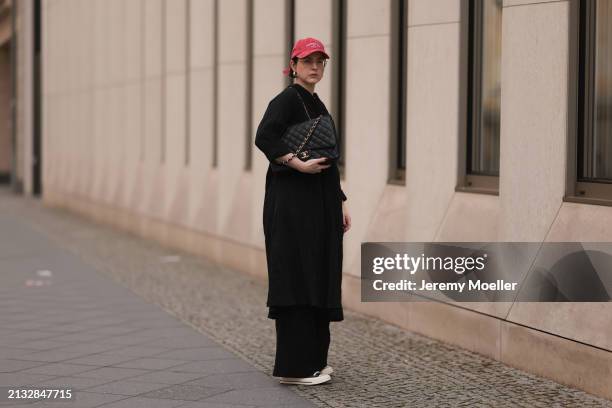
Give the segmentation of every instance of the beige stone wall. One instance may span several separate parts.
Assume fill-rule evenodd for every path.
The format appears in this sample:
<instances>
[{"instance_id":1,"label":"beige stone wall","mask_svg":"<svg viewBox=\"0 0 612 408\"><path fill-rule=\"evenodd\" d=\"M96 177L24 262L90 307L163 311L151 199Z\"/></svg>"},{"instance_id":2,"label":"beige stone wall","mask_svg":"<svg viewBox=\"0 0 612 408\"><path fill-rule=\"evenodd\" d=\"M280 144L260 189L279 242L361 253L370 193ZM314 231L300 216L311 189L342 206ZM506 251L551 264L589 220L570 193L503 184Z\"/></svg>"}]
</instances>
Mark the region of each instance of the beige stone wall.
<instances>
[{"instance_id":1,"label":"beige stone wall","mask_svg":"<svg viewBox=\"0 0 612 408\"><path fill-rule=\"evenodd\" d=\"M10 121L11 117L10 98L11 100L11 83L10 46L7 44L0 48L0 174L5 173L10 173L11 169L12 151L12 134Z\"/></svg>"},{"instance_id":2,"label":"beige stone wall","mask_svg":"<svg viewBox=\"0 0 612 408\"><path fill-rule=\"evenodd\" d=\"M15 127L16 137L15 154L12 158L15 163L15 187L28 195L32 190L32 143L33 119L33 0L27 0L15 2L16 12L16 31L17 41L16 62L17 66L16 79L16 120Z\"/></svg>"},{"instance_id":3,"label":"beige stone wall","mask_svg":"<svg viewBox=\"0 0 612 408\"><path fill-rule=\"evenodd\" d=\"M19 186L23 186L25 159L24 161L25 145L25 140L23 131L24 127L24 110L25 106L23 102L26 97L25 91L26 83L27 68L24 64L25 55L23 26L24 22L24 13L27 1L20 4L16 4L18 10L16 20L17 44L17 64L19 68L16 73L16 95L17 99L16 101L17 107L15 129L16 127L15 166L15 172L14 176Z\"/></svg>"},{"instance_id":4,"label":"beige stone wall","mask_svg":"<svg viewBox=\"0 0 612 408\"><path fill-rule=\"evenodd\" d=\"M610 398L612 375L612 312L608 304L515 304L361 303L358 283L361 241L519 241L612 240L612 208L563 203L566 161L568 1L505 1L503 14L500 195L494 196L456 192L459 140L460 1L454 0L409 0L408 28L406 186L388 185L390 18L390 0L349 0L347 13L346 168L344 184L354 228L345 236L344 305L429 336L451 342L505 362ZM285 86L281 70L286 66L283 0L254 0L253 121L246 124L245 58L247 0L219 1L218 101L213 100L213 0L190 0L191 16L185 16L186 0L50 0L45 2L44 113L44 200L51 205L62 206L176 247L196 252L263 278L266 273L261 215L267 159L254 147L252 171L243 170L246 129L253 134L268 101ZM322 39L334 57L330 0L296 0L296 37L315 36ZM217 107L218 167L212 168L214 103ZM330 107L332 79L328 74L317 90ZM189 20L191 39L186 47L185 18ZM185 162L185 143L190 143L189 164Z\"/></svg>"}]
</instances>

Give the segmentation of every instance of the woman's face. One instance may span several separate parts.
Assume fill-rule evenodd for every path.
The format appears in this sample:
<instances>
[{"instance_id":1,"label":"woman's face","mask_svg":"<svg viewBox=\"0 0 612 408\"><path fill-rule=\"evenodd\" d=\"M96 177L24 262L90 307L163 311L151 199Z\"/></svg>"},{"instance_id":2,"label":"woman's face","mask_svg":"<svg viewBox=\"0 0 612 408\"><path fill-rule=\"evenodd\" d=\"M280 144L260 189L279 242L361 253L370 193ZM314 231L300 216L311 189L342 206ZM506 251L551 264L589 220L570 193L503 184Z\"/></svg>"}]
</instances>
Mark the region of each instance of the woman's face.
<instances>
[{"instance_id":1,"label":"woman's face","mask_svg":"<svg viewBox=\"0 0 612 408\"><path fill-rule=\"evenodd\" d=\"M298 78L302 81L313 85L317 83L322 79L326 62L325 56L320 52L315 52L303 58L299 59L297 63L291 62L291 69L296 72Z\"/></svg>"}]
</instances>

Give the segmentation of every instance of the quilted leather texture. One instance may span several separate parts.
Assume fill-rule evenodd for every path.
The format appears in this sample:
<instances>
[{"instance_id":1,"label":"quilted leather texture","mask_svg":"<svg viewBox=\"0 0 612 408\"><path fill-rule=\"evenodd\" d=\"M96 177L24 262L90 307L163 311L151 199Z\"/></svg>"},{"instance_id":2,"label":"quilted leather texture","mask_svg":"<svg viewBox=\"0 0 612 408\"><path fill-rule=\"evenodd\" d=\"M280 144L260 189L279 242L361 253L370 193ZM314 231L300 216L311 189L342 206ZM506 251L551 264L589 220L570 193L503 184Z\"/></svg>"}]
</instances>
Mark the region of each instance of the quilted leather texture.
<instances>
[{"instance_id":1,"label":"quilted leather texture","mask_svg":"<svg viewBox=\"0 0 612 408\"><path fill-rule=\"evenodd\" d=\"M339 152L333 125L329 115L322 115L321 119L312 134L310 138L297 157L302 160L325 157L336 160L339 156ZM289 148L293 153L297 150L307 136L310 129L316 118L291 126L284 134L281 139Z\"/></svg>"}]
</instances>

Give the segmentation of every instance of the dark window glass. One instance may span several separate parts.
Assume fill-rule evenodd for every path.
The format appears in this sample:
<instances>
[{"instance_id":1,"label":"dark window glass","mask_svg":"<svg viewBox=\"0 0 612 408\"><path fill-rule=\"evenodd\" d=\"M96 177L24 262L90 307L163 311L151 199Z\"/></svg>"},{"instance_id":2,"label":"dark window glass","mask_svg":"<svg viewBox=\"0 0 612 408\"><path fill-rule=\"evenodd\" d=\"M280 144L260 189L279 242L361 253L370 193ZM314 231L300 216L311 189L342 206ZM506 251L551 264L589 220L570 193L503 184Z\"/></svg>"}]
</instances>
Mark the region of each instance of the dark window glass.
<instances>
[{"instance_id":1,"label":"dark window glass","mask_svg":"<svg viewBox=\"0 0 612 408\"><path fill-rule=\"evenodd\" d=\"M402 184L405 180L406 156L406 80L407 71L406 69L407 45L407 0L394 0L392 3L392 19L391 23L392 37L391 72L390 91L391 95L390 114L390 136L391 134L390 146L389 181L395 184Z\"/></svg>"},{"instance_id":2,"label":"dark window glass","mask_svg":"<svg viewBox=\"0 0 612 408\"><path fill-rule=\"evenodd\" d=\"M295 0L285 0L285 35L286 47L287 47L285 51L286 61L284 59L283 64L288 64L289 58L291 54L295 40ZM293 79L289 76L287 76L286 81L287 86L293 83Z\"/></svg>"},{"instance_id":3,"label":"dark window glass","mask_svg":"<svg viewBox=\"0 0 612 408\"><path fill-rule=\"evenodd\" d=\"M606 0L589 0L581 4L582 31L580 52L581 56L580 79L581 83L580 128L578 135L578 177L579 181L612 182L612 30L612 1Z\"/></svg>"},{"instance_id":4,"label":"dark window glass","mask_svg":"<svg viewBox=\"0 0 612 408\"><path fill-rule=\"evenodd\" d=\"M245 79L246 83L246 101L245 124L246 133L245 136L245 170L248 171L252 170L252 147L254 143L253 126L252 122L253 118L253 72L254 66L253 62L254 56L253 52L254 44L254 7L253 0L247 0L246 7L247 7L246 20L246 46L247 50L246 61L246 75Z\"/></svg>"},{"instance_id":5,"label":"dark window glass","mask_svg":"<svg viewBox=\"0 0 612 408\"><path fill-rule=\"evenodd\" d=\"M500 110L501 48L502 0L483 0L481 1L470 1L470 65L471 71L469 89L470 94L468 143L467 174L494 176L499 176Z\"/></svg>"},{"instance_id":6,"label":"dark window glass","mask_svg":"<svg viewBox=\"0 0 612 408\"><path fill-rule=\"evenodd\" d=\"M346 10L347 4L346 0L334 0L332 12L333 13L332 20L334 22L332 43L335 52L332 76L333 77L332 94L332 113L337 131L341 137L341 142L339 148L341 156L338 163L341 176L344 176L344 170L346 162L346 147L345 118L345 103L344 99L345 91L345 72L346 50Z\"/></svg>"}]
</instances>

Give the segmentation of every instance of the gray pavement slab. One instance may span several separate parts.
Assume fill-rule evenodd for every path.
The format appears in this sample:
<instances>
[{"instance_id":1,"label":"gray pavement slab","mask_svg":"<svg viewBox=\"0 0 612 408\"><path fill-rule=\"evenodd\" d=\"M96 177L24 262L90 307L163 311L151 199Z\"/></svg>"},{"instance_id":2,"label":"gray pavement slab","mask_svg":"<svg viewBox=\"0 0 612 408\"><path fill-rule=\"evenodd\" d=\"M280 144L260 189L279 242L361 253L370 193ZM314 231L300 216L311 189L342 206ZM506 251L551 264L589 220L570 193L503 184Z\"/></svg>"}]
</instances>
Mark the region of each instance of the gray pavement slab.
<instances>
[{"instance_id":1,"label":"gray pavement slab","mask_svg":"<svg viewBox=\"0 0 612 408\"><path fill-rule=\"evenodd\" d=\"M0 386L29 387L72 387L75 396L73 401L53 401L47 400L15 402L0 401L0 406L57 407L83 408L88 407L175 407L190 403L202 403L214 396L231 391L244 392L234 383L213 380L236 372L257 376L259 382L252 382L255 388L267 389L274 388L288 399L312 406L307 400L289 389L278 386L276 379L261 373L256 368L209 337L102 274L92 265L33 227L26 216L5 211L0 193ZM209 377L212 383L192 383L192 381ZM231 406L225 403L215 403L210 406Z\"/></svg>"},{"instance_id":2,"label":"gray pavement slab","mask_svg":"<svg viewBox=\"0 0 612 408\"><path fill-rule=\"evenodd\" d=\"M332 338L329 360L335 371L331 383L316 387L282 386L270 377L274 359L274 322L266 318L266 285L257 279L103 225L95 224L68 212L44 207L36 200L0 193L0 324L0 359L41 363L37 366L0 374L0 385L55 384L72 380L84 406L225 408L232 407L464 407L612 407L612 402L505 365L482 356L398 328L346 310L344 322L331 324ZM61 368L54 375L24 373L54 364ZM74 365L82 365L89 370L68 375ZM52 271L52 277L45 276L44 270ZM169 360L180 364L165 366ZM122 386L137 383L133 388Z\"/></svg>"},{"instance_id":3,"label":"gray pavement slab","mask_svg":"<svg viewBox=\"0 0 612 408\"><path fill-rule=\"evenodd\" d=\"M101 406L129 398L125 396L99 393L94 393L83 391L75 393L75 400L67 401L40 401L30 404L25 404L15 405L15 407L40 408L91 408Z\"/></svg>"}]
</instances>

